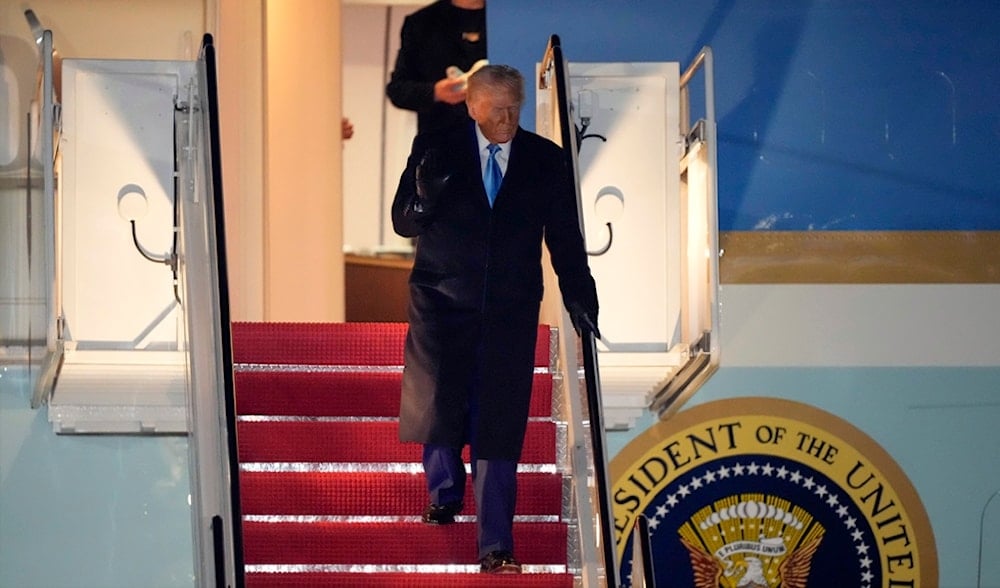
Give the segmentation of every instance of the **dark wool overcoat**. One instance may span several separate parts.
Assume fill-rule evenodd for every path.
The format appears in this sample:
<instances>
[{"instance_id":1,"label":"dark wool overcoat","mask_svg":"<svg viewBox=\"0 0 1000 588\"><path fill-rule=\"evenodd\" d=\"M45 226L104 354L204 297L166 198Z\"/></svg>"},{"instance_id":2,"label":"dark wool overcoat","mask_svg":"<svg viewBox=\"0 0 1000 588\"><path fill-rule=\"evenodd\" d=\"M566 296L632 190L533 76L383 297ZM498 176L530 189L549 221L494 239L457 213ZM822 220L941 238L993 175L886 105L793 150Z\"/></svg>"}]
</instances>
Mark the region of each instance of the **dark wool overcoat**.
<instances>
[{"instance_id":1,"label":"dark wool overcoat","mask_svg":"<svg viewBox=\"0 0 1000 588\"><path fill-rule=\"evenodd\" d=\"M519 128L512 141L506 173L493 207L489 206L483 183L474 122L469 122L436 132L417 135L391 207L394 230L402 236L418 238L410 281L409 329L405 345L400 422L400 440L457 447L470 443L474 459L519 460L527 423L540 304L543 291L541 259L543 237L557 275L564 304L577 303L597 318L597 296L579 227L576 197L562 150L551 141ZM415 169L426 149L434 148L451 176L433 209L421 210L415 191Z\"/></svg>"}]
</instances>

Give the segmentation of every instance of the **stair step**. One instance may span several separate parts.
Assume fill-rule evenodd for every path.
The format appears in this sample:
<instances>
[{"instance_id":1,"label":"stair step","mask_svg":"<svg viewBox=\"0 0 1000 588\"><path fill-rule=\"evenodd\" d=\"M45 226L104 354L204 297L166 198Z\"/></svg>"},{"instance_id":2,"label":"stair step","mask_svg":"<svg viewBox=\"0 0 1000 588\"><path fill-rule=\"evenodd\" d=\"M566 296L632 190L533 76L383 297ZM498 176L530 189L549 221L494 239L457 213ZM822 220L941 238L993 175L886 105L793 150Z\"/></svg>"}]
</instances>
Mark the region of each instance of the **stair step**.
<instances>
[{"instance_id":1,"label":"stair step","mask_svg":"<svg viewBox=\"0 0 1000 588\"><path fill-rule=\"evenodd\" d=\"M403 349L408 325L404 323L306 323L284 322L235 322L231 329L234 363L239 364L397 366L403 365ZM534 365L547 368L550 364L550 328L539 324Z\"/></svg>"},{"instance_id":2,"label":"stair step","mask_svg":"<svg viewBox=\"0 0 1000 588\"><path fill-rule=\"evenodd\" d=\"M349 472L327 473L303 472L253 472L243 471L240 475L242 513L246 515L418 516L427 504L426 484L422 474L386 472ZM518 475L517 515L543 515L560 513L562 506L562 475L550 473L523 473ZM471 483L468 482L465 495L466 513L475 513Z\"/></svg>"},{"instance_id":3,"label":"stair step","mask_svg":"<svg viewBox=\"0 0 1000 588\"><path fill-rule=\"evenodd\" d=\"M238 322L232 324L233 355L235 364L341 365L402 366L403 347L408 325L404 323L360 323Z\"/></svg>"},{"instance_id":4,"label":"stair step","mask_svg":"<svg viewBox=\"0 0 1000 588\"><path fill-rule=\"evenodd\" d=\"M474 564L478 561L476 542L476 525L472 522L458 522L444 526L427 525L419 522L361 523L332 521L308 522L273 522L243 521L244 561L248 566L273 564L290 565L364 565L368 566ZM568 532L565 524L557 522L514 522L515 545L521 546L514 554L523 565L566 565Z\"/></svg>"},{"instance_id":5,"label":"stair step","mask_svg":"<svg viewBox=\"0 0 1000 588\"><path fill-rule=\"evenodd\" d=\"M325 462L420 463L422 459L422 445L414 443L401 443L398 439L398 422L394 420L355 421L335 420L241 420L237 424L239 459L241 463L260 462ZM521 462L527 464L556 463L556 425L550 421L532 420L528 424ZM468 447L462 454L468 461Z\"/></svg>"},{"instance_id":6,"label":"stair step","mask_svg":"<svg viewBox=\"0 0 1000 588\"><path fill-rule=\"evenodd\" d=\"M238 408L241 415L316 416L397 417L399 413L402 373L400 369L393 371L360 370L344 371L237 371L235 375ZM547 416L552 414L552 376L548 373L536 373L534 377L530 416Z\"/></svg>"}]
</instances>

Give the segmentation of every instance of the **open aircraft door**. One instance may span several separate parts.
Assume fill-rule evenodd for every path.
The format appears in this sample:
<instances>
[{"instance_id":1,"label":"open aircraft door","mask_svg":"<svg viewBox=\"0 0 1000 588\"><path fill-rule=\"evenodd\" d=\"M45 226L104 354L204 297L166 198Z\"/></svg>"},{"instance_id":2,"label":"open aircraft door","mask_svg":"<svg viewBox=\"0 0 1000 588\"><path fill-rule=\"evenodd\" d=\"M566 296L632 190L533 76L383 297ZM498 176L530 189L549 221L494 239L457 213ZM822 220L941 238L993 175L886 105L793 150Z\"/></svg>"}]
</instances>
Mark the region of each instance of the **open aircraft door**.
<instances>
[{"instance_id":1,"label":"open aircraft door","mask_svg":"<svg viewBox=\"0 0 1000 588\"><path fill-rule=\"evenodd\" d=\"M647 407L666 417L713 373L719 362L719 259L717 205L716 134L713 97L711 49L705 47L683 73L678 62L634 63L573 63L564 60L557 36L553 36L537 74L536 126L539 133L568 148L574 169L584 234L599 295L601 340L598 349L606 429L628 429ZM705 114L693 121L689 85L695 78L703 78L705 91L694 106Z\"/></svg>"},{"instance_id":2,"label":"open aircraft door","mask_svg":"<svg viewBox=\"0 0 1000 588\"><path fill-rule=\"evenodd\" d=\"M43 184L39 266L45 292L44 309L30 320L45 323L46 347L32 395L32 408L47 406L54 432L64 434L187 434L196 585L242 588L244 584L230 308L225 248L215 46L211 35L204 35L197 61L67 59L56 62L51 30L44 29L30 10L25 12L41 47L36 121Z\"/></svg>"}]
</instances>

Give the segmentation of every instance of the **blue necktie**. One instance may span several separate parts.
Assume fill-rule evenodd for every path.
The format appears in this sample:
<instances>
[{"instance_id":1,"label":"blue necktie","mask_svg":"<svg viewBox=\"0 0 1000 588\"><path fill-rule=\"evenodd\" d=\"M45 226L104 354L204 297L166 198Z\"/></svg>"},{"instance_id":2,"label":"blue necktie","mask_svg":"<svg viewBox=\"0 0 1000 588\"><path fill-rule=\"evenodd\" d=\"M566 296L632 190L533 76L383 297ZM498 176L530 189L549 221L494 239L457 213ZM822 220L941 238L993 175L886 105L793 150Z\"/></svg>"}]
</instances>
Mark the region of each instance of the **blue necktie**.
<instances>
[{"instance_id":1,"label":"blue necktie","mask_svg":"<svg viewBox=\"0 0 1000 588\"><path fill-rule=\"evenodd\" d=\"M502 148L496 144L488 144L489 155L486 165L484 176L484 185L489 201L490 206L492 207L496 197L497 192L499 191L502 180L502 175L499 164L496 159L496 154Z\"/></svg>"}]
</instances>

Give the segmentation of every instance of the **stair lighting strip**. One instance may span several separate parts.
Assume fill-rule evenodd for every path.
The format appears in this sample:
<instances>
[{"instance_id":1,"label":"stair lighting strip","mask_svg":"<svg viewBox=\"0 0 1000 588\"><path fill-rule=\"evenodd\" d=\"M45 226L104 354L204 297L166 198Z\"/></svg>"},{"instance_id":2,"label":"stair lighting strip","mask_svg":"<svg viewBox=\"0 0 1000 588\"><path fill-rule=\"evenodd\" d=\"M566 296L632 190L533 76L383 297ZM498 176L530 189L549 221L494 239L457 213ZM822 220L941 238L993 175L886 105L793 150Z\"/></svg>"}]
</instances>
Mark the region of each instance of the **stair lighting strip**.
<instances>
[{"instance_id":1,"label":"stair lighting strip","mask_svg":"<svg viewBox=\"0 0 1000 588\"><path fill-rule=\"evenodd\" d=\"M243 515L244 522L266 523L300 523L305 524L328 523L352 523L356 524L371 523L422 523L422 517L418 515ZM514 523L558 523L563 522L559 515L515 515ZM475 523L476 517L472 515L455 515L455 522Z\"/></svg>"},{"instance_id":2,"label":"stair lighting strip","mask_svg":"<svg viewBox=\"0 0 1000 588\"><path fill-rule=\"evenodd\" d=\"M416 474L423 473L423 466L420 462L404 463L341 462L250 462L240 464L241 471L246 472L273 473L402 473ZM518 464L516 473L554 474L559 473L556 464L528 464ZM472 474L470 465L466 464L467 473Z\"/></svg>"},{"instance_id":3,"label":"stair lighting strip","mask_svg":"<svg viewBox=\"0 0 1000 588\"><path fill-rule=\"evenodd\" d=\"M241 422L399 422L399 417L353 416L348 417L342 416L321 416L277 415L240 415L236 419ZM539 422L546 423L553 422L551 417L529 417L528 422Z\"/></svg>"},{"instance_id":4,"label":"stair lighting strip","mask_svg":"<svg viewBox=\"0 0 1000 588\"><path fill-rule=\"evenodd\" d=\"M245 572L251 574L259 574L336 573L342 574L351 573L364 573L368 574L383 573L444 574L455 574L480 573L480 567L477 563L473 565L451 564L408 564L385 565L361 564L257 564L255 565L245 565ZM522 565L522 574L568 574L566 565Z\"/></svg>"},{"instance_id":5,"label":"stair lighting strip","mask_svg":"<svg viewBox=\"0 0 1000 588\"><path fill-rule=\"evenodd\" d=\"M400 365L383 366L361 365L328 365L306 364L272 364L250 363L234 363L234 371L241 372L285 372L328 373L370 373L374 372L393 373L402 372L404 368ZM546 366L536 366L533 371L534 374L551 374L551 369Z\"/></svg>"},{"instance_id":6,"label":"stair lighting strip","mask_svg":"<svg viewBox=\"0 0 1000 588\"><path fill-rule=\"evenodd\" d=\"M234 370L240 372L306 372L329 373L341 372L346 373L353 372L364 373L379 372L394 373L403 371L403 366L341 365L288 364L234 363Z\"/></svg>"},{"instance_id":7,"label":"stair lighting strip","mask_svg":"<svg viewBox=\"0 0 1000 588\"><path fill-rule=\"evenodd\" d=\"M241 415L236 419L241 422L397 422L399 417L380 417L368 416L362 417L354 416L350 417L338 416L297 416L275 415Z\"/></svg>"}]
</instances>

